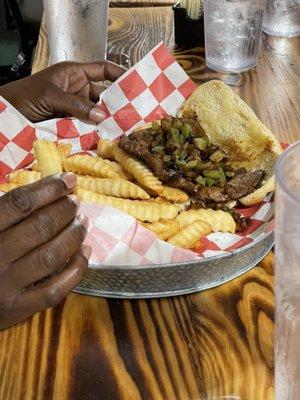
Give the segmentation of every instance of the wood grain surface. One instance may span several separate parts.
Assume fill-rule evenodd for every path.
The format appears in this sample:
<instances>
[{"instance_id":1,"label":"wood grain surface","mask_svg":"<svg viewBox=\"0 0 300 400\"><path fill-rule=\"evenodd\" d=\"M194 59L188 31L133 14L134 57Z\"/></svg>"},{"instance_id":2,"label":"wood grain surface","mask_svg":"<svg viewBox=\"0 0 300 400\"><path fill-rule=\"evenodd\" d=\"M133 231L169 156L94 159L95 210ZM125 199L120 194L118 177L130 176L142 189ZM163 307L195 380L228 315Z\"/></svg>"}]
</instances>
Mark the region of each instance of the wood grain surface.
<instances>
[{"instance_id":1,"label":"wood grain surface","mask_svg":"<svg viewBox=\"0 0 300 400\"><path fill-rule=\"evenodd\" d=\"M177 1L171 0L110 0L110 7L149 7L168 6L172 6Z\"/></svg>"},{"instance_id":2,"label":"wood grain surface","mask_svg":"<svg viewBox=\"0 0 300 400\"><path fill-rule=\"evenodd\" d=\"M113 8L109 10L108 52L108 59L112 54L121 53L128 55L130 62L129 66L133 65L144 56L152 48L162 40L171 50L174 46L173 11L167 7L161 7L147 8ZM32 68L32 74L50 65L47 33L44 20L42 20L39 38Z\"/></svg>"},{"instance_id":3,"label":"wood grain surface","mask_svg":"<svg viewBox=\"0 0 300 400\"><path fill-rule=\"evenodd\" d=\"M219 287L196 294L174 298L132 301L108 300L71 293L59 307L38 314L26 322L0 333L0 400L46 400L50 399L119 400L274 400L273 378L274 370L273 347L274 313L273 276L274 254L270 253L259 265L241 277ZM264 38L258 67L244 75L245 85L235 89L282 141L294 141L300 139L299 118L299 50L300 39L269 39ZM172 11L165 7L137 9L110 9L109 51L127 53L133 65L160 40L164 40L180 63L198 84L217 75L204 67L204 49L174 49L173 36ZM43 26L34 64L34 71L42 69L48 64L47 36Z\"/></svg>"},{"instance_id":4,"label":"wood grain surface","mask_svg":"<svg viewBox=\"0 0 300 400\"><path fill-rule=\"evenodd\" d=\"M192 400L217 399L234 394L234 399L251 400L273 400L273 301L273 271L274 257L271 252L262 263L242 277L215 289L192 295L166 299L130 301L108 300L71 293L64 302L56 308L36 315L27 322L0 333L0 400L58 399L137 400L143 399L168 400Z\"/></svg>"}]
</instances>

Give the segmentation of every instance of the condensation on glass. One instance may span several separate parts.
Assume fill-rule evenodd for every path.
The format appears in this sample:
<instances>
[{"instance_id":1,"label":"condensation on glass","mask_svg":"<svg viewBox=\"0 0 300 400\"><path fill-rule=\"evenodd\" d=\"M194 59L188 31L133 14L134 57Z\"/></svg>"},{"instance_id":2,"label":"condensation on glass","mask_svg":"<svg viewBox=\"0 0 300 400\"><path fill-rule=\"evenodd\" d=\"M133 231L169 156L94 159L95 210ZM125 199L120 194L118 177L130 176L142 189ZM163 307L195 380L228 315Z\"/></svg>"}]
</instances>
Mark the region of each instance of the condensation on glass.
<instances>
[{"instance_id":1,"label":"condensation on glass","mask_svg":"<svg viewBox=\"0 0 300 400\"><path fill-rule=\"evenodd\" d=\"M108 24L108 10L109 0L44 0L44 8L46 25L48 33L51 64L61 61L71 61L86 62L104 60L106 59L107 38Z\"/></svg>"},{"instance_id":2,"label":"condensation on glass","mask_svg":"<svg viewBox=\"0 0 300 400\"><path fill-rule=\"evenodd\" d=\"M261 32L265 0L204 0L205 41L206 65L211 69L222 72L229 72L236 73L246 71L257 65L258 58Z\"/></svg>"},{"instance_id":3,"label":"condensation on glass","mask_svg":"<svg viewBox=\"0 0 300 400\"><path fill-rule=\"evenodd\" d=\"M276 323L275 346L275 380L276 400L293 400L300 399L300 283L300 166L300 141L287 150L280 158L277 164L276 173L277 185L276 189L275 234L275 248L276 262L275 277L276 283L275 288L276 298L275 317Z\"/></svg>"},{"instance_id":4,"label":"condensation on glass","mask_svg":"<svg viewBox=\"0 0 300 400\"><path fill-rule=\"evenodd\" d=\"M267 0L263 23L263 31L270 35L291 37L300 35L300 0Z\"/></svg>"}]
</instances>

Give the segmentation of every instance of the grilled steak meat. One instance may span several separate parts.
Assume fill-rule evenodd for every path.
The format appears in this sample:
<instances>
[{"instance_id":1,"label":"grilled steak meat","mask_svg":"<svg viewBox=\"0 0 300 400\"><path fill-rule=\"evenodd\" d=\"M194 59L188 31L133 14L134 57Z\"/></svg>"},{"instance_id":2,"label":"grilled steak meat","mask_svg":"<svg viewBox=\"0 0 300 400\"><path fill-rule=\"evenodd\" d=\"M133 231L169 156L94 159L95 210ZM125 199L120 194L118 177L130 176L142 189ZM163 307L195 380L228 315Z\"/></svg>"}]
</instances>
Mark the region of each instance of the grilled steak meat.
<instances>
[{"instance_id":1,"label":"grilled steak meat","mask_svg":"<svg viewBox=\"0 0 300 400\"><path fill-rule=\"evenodd\" d=\"M161 181L171 186L181 188L196 198L197 202L204 207L210 205L223 203L241 198L252 192L259 184L264 174L261 170L250 172L244 169L233 171L227 163L227 155L216 146L210 143L203 129L196 118L180 118L166 117L161 120L161 124L154 122L150 128L133 132L128 137L124 136L120 139L119 146L134 156L143 159Z\"/></svg>"},{"instance_id":2,"label":"grilled steak meat","mask_svg":"<svg viewBox=\"0 0 300 400\"><path fill-rule=\"evenodd\" d=\"M229 200L229 199L225 191L225 187L217 187L213 186L211 187L202 187L198 189L197 196L198 199L206 201L221 202L225 202Z\"/></svg>"},{"instance_id":3,"label":"grilled steak meat","mask_svg":"<svg viewBox=\"0 0 300 400\"><path fill-rule=\"evenodd\" d=\"M247 229L249 226L251 222L251 221L250 217L245 217L240 214L240 213L234 211L230 213L232 214L232 216L234 219L236 223L236 230L239 232L241 232Z\"/></svg>"},{"instance_id":4,"label":"grilled steak meat","mask_svg":"<svg viewBox=\"0 0 300 400\"><path fill-rule=\"evenodd\" d=\"M236 175L225 185L225 189L226 193L230 199L238 199L243 197L253 192L256 187L262 179L265 173L261 170L257 170L253 172L247 172L244 168L243 171L237 171Z\"/></svg>"}]
</instances>

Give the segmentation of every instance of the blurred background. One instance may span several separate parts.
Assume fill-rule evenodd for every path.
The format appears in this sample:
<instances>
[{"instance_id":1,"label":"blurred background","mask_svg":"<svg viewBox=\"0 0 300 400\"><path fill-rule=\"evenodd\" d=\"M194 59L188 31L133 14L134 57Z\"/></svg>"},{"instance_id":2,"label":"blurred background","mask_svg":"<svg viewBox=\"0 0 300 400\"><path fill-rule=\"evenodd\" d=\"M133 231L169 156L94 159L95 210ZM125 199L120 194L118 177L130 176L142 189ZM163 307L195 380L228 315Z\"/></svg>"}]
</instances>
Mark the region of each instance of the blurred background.
<instances>
[{"instance_id":1,"label":"blurred background","mask_svg":"<svg viewBox=\"0 0 300 400\"><path fill-rule=\"evenodd\" d=\"M22 77L30 74L31 61L37 41L43 10L43 0L0 0L0 85L5 83Z\"/></svg>"}]
</instances>

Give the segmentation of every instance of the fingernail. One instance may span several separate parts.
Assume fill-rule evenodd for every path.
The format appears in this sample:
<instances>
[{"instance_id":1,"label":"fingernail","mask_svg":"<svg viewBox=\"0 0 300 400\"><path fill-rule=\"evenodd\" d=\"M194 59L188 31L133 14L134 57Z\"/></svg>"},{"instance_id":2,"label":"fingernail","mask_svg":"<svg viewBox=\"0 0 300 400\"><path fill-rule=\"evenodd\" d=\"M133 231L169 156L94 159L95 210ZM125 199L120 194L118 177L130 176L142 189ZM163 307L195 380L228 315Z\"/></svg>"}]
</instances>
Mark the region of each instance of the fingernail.
<instances>
[{"instance_id":1,"label":"fingernail","mask_svg":"<svg viewBox=\"0 0 300 400\"><path fill-rule=\"evenodd\" d=\"M89 225L89 223L88 219L85 215L81 214L79 214L76 218L77 222L84 226L87 229Z\"/></svg>"},{"instance_id":2,"label":"fingernail","mask_svg":"<svg viewBox=\"0 0 300 400\"><path fill-rule=\"evenodd\" d=\"M95 122L95 123L99 123L103 121L104 120L106 116L104 112L100 108L96 107L95 107L93 108L92 108L89 114L89 119Z\"/></svg>"},{"instance_id":3,"label":"fingernail","mask_svg":"<svg viewBox=\"0 0 300 400\"><path fill-rule=\"evenodd\" d=\"M68 189L71 189L75 187L77 180L76 175L72 173L68 172L69 173L65 173L61 174L61 178L65 184Z\"/></svg>"},{"instance_id":4,"label":"fingernail","mask_svg":"<svg viewBox=\"0 0 300 400\"><path fill-rule=\"evenodd\" d=\"M82 249L82 253L83 255L86 259L87 261L90 257L92 252L92 248L91 247L87 245L83 245L81 249Z\"/></svg>"},{"instance_id":5,"label":"fingernail","mask_svg":"<svg viewBox=\"0 0 300 400\"><path fill-rule=\"evenodd\" d=\"M77 208L79 207L80 202L77 196L72 194L73 195L68 195L69 199L73 202L75 203Z\"/></svg>"}]
</instances>

